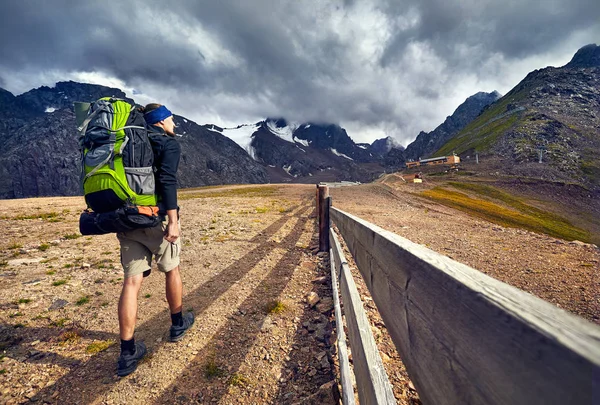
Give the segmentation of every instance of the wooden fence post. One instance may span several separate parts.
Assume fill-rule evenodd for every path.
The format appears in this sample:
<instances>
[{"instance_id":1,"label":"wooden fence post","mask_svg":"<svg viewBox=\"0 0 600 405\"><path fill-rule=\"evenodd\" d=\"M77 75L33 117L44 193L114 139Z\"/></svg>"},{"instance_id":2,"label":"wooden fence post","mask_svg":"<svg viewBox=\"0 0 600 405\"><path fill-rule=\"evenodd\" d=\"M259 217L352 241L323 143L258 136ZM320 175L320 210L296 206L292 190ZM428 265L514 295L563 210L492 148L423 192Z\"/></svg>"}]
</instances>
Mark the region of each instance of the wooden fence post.
<instances>
[{"instance_id":1,"label":"wooden fence post","mask_svg":"<svg viewBox=\"0 0 600 405\"><path fill-rule=\"evenodd\" d=\"M329 252L329 208L330 200L328 199L329 195L329 190L328 186L318 186L318 194L319 196L318 201L319 229L319 252Z\"/></svg>"},{"instance_id":2,"label":"wooden fence post","mask_svg":"<svg viewBox=\"0 0 600 405\"><path fill-rule=\"evenodd\" d=\"M316 209L316 213L318 219L319 213L319 185L317 182L316 187L316 204L315 202Z\"/></svg>"}]
</instances>

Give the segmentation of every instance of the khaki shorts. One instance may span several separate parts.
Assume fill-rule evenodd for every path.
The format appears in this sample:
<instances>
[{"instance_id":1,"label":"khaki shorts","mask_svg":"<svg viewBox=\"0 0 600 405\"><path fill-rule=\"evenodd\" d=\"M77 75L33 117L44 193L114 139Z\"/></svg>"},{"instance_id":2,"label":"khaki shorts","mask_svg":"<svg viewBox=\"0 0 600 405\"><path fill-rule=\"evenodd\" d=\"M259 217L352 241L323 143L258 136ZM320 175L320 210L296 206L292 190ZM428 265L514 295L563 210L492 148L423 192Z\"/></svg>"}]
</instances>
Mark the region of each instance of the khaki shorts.
<instances>
[{"instance_id":1,"label":"khaki shorts","mask_svg":"<svg viewBox=\"0 0 600 405\"><path fill-rule=\"evenodd\" d=\"M142 273L147 270L151 270L152 258L154 256L159 271L167 273L178 266L180 262L181 240L181 235L173 244L164 239L164 233L168 222L164 221L159 225L153 228L141 229L116 234L120 244L121 261L124 271L125 278L131 277Z\"/></svg>"}]
</instances>

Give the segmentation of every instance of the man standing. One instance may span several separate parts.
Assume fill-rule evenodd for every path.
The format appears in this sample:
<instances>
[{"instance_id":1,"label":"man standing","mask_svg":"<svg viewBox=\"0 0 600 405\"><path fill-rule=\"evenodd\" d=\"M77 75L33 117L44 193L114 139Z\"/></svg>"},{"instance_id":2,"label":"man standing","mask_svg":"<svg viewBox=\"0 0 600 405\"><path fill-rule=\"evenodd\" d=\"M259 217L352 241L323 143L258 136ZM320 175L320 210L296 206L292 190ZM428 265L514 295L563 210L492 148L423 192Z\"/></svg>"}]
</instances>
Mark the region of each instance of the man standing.
<instances>
[{"instance_id":1,"label":"man standing","mask_svg":"<svg viewBox=\"0 0 600 405\"><path fill-rule=\"evenodd\" d=\"M177 179L176 175L180 158L180 147L175 138L173 115L165 106L158 104L149 104L142 109L148 128L154 156L155 179L160 211L165 218L161 224L153 228L139 229L117 234L121 249L121 260L125 275L118 308L121 345L121 353L118 360L117 374L122 377L132 373L137 367L138 362L146 353L146 348L143 342L135 342L134 333L137 314L137 300L143 278L150 274L153 255L156 261L158 270L166 274L166 297L170 308L172 324L170 331L170 341L175 342L181 340L194 321L193 313L182 314L182 283L179 269L181 245L177 201Z\"/></svg>"}]
</instances>

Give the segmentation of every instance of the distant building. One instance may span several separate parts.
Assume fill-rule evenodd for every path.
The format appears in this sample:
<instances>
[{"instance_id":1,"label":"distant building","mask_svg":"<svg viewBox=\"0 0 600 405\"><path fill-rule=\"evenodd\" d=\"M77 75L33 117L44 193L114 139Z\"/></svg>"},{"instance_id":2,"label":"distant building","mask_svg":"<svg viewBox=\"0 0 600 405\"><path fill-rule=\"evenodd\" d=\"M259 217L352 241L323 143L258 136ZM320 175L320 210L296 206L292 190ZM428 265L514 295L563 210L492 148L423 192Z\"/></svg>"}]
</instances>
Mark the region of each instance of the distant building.
<instances>
[{"instance_id":1,"label":"distant building","mask_svg":"<svg viewBox=\"0 0 600 405\"><path fill-rule=\"evenodd\" d=\"M407 168L412 168L420 166L441 165L450 165L455 166L460 163L460 157L456 155L447 156L437 157L426 159L419 159L419 161L407 162L406 163Z\"/></svg>"}]
</instances>

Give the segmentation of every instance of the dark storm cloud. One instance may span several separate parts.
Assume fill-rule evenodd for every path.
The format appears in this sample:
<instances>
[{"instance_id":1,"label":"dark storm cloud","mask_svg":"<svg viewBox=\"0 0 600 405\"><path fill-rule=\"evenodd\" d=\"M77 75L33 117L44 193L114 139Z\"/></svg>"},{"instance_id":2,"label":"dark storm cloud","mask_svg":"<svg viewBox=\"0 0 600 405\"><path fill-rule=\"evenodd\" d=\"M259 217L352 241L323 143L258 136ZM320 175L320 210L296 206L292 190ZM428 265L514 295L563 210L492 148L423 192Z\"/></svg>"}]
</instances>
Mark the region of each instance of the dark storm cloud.
<instances>
[{"instance_id":1,"label":"dark storm cloud","mask_svg":"<svg viewBox=\"0 0 600 405\"><path fill-rule=\"evenodd\" d=\"M600 3L595 0L547 1L471 1L415 0L302 2L286 1L180 1L169 3L150 1L125 2L25 1L10 0L0 3L0 85L10 87L27 76L32 83L50 72L58 76L76 72L95 72L101 76L113 77L155 98L168 97L170 103L201 119L240 123L265 116L284 116L294 119L350 123L359 130L374 127L386 130L406 142L422 129L431 130L464 99L477 91L495 89L480 87L503 83L510 71L510 61L531 58L532 68L538 68L536 55L561 55L573 35L583 32L584 43L600 41ZM577 48L565 50L573 55Z\"/></svg>"},{"instance_id":2,"label":"dark storm cloud","mask_svg":"<svg viewBox=\"0 0 600 405\"><path fill-rule=\"evenodd\" d=\"M591 27L595 29L596 40L600 39L600 3L596 0L585 0L503 1L471 1L450 2L442 0L406 0L400 3L390 0L380 6L385 13L395 17L403 15L411 8L419 18L419 23L408 29L399 28L387 47L381 61L385 64L391 63L403 53L407 45L413 42L424 42L430 44L453 65L459 65L466 60L454 50L461 45L478 48L478 52L472 55L476 61L484 59L495 53L499 53L509 59L526 57L535 54L549 51L566 38L575 30L582 30Z\"/></svg>"}]
</instances>

